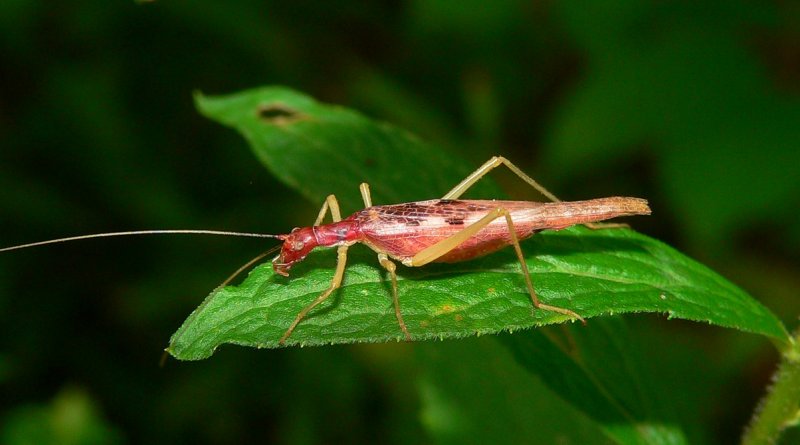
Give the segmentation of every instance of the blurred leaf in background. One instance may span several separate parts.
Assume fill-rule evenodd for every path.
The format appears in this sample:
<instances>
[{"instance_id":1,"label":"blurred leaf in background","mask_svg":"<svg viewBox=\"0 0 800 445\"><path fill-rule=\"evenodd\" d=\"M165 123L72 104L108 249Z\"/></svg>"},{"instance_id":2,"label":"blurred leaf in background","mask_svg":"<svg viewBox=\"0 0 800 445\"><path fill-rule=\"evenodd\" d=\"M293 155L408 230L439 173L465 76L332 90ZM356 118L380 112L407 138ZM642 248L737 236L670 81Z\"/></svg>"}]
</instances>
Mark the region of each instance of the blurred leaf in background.
<instances>
[{"instance_id":1,"label":"blurred leaf in background","mask_svg":"<svg viewBox=\"0 0 800 445\"><path fill-rule=\"evenodd\" d=\"M42 445L49 444L72 445L115 444L123 443L120 433L105 421L92 400L84 391L74 388L66 388L57 394L50 404L43 406L20 406L5 416L0 427L0 437L3 443L9 445Z\"/></svg>"},{"instance_id":2,"label":"blurred leaf in background","mask_svg":"<svg viewBox=\"0 0 800 445\"><path fill-rule=\"evenodd\" d=\"M713 258L725 255L731 238L750 227L772 223L787 230L797 217L790 209L800 203L800 181L790 181L800 163L800 125L800 104L797 78L781 79L786 75L765 63L783 49L776 45L800 23L796 7L781 3L720 2L715 9L688 2L678 2L648 7L642 2L593 2L590 6L566 3L558 5L568 38L586 52L587 72L566 99L554 121L545 150L545 165L566 177L580 173L590 165L595 168L650 153L661 189L668 202L673 220L684 229L687 244Z\"/></svg>"}]
</instances>

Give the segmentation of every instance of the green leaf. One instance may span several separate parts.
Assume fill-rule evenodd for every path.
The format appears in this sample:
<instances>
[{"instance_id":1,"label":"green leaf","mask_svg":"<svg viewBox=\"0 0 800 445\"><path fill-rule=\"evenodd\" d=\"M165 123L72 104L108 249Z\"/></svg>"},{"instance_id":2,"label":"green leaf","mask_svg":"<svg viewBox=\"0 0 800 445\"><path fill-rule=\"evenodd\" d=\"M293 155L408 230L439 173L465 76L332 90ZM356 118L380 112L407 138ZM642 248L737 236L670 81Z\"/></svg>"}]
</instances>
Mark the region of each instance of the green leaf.
<instances>
[{"instance_id":1,"label":"green leaf","mask_svg":"<svg viewBox=\"0 0 800 445\"><path fill-rule=\"evenodd\" d=\"M409 134L385 124L376 123L352 111L320 104L305 96L282 88L264 88L220 98L197 97L199 107L208 115L240 130L252 144L258 156L282 179L318 202L333 190L348 197L349 202L358 202L357 184L366 179L387 201L375 199L376 203L430 198L441 195L469 172L469 167ZM549 304L572 309L585 317L632 312L654 312L765 335L780 343L787 342L787 332L774 315L747 294L707 268L657 241L627 229L592 231L581 227L557 232L545 232L522 244L540 299ZM464 337L470 335L520 329L566 321L563 315L533 309L515 258L509 249L478 260L449 265L431 265L418 269L400 268L398 285L401 308L410 333L415 340ZM268 263L258 266L240 286L230 286L212 293L173 336L168 350L179 359L200 359L210 356L219 345L228 343L259 347L274 347L299 311L329 286L335 260L331 252L313 252L305 262L293 267L291 279L275 275ZM360 342L383 342L402 338L391 303L389 282L368 248L352 248L343 287L311 313L297 328L286 344L315 345ZM482 182L485 193L492 185Z\"/></svg>"},{"instance_id":2,"label":"green leaf","mask_svg":"<svg viewBox=\"0 0 800 445\"><path fill-rule=\"evenodd\" d=\"M198 109L205 115L237 130L244 136L259 159L277 177L317 205L321 205L327 195L334 193L343 206L363 206L358 186L362 181L372 185L372 195L374 204L424 200L443 195L476 168L399 128L371 120L360 114L345 108L321 104L309 97L286 88L267 87L222 97L208 97L196 92L195 98ZM490 180L476 185L474 193L486 197L496 197L502 192Z\"/></svg>"}]
</instances>

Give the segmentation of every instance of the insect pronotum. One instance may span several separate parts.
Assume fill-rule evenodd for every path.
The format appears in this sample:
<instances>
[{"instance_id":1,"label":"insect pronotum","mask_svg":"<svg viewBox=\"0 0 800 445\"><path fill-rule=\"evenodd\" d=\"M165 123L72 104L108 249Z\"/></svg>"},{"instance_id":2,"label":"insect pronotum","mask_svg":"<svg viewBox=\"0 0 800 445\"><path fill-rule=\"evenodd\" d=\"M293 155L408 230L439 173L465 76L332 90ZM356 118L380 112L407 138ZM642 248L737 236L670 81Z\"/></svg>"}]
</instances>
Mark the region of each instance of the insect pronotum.
<instances>
[{"instance_id":1,"label":"insect pronotum","mask_svg":"<svg viewBox=\"0 0 800 445\"><path fill-rule=\"evenodd\" d=\"M512 245L520 264L523 277L534 308L558 313L583 321L582 317L572 310L541 303L535 291L519 242L543 230L557 230L578 224L601 228L594 223L621 216L647 215L651 212L646 200L632 197L614 197L564 203L504 157L494 156L439 199L388 205L373 206L368 184L362 182L360 189L365 208L343 219L335 195L328 195L313 226L293 229L290 233L279 235L201 230L165 230L104 233L52 240L4 248L0 252L54 243L100 237L151 234L199 234L274 238L281 239L280 252L272 261L274 272L287 277L291 267L302 260L316 247L337 247L336 267L329 287L299 312L278 342L283 345L308 314L342 285L349 247L357 243L364 244L376 252L378 261L390 276L394 310L400 329L407 340L412 339L403 317L398 298L395 260L409 267L419 267L432 262L456 262L470 260ZM485 175L502 164L553 202L487 200L460 200L460 196ZM240 272L269 254L265 253L249 262L222 284L227 283ZM333 222L321 224L329 212Z\"/></svg>"}]
</instances>

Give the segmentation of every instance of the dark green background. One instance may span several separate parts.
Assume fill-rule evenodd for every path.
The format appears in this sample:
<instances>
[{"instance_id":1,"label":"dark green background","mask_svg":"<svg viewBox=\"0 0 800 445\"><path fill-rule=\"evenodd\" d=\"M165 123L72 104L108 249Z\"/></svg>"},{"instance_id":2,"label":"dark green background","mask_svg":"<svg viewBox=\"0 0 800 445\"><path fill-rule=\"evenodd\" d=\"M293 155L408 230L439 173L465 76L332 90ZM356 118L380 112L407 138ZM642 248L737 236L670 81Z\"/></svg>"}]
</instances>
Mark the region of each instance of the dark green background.
<instances>
[{"instance_id":1,"label":"dark green background","mask_svg":"<svg viewBox=\"0 0 800 445\"><path fill-rule=\"evenodd\" d=\"M270 177L237 134L201 117L193 108L191 92L226 93L265 84L283 84L404 127L477 165L495 153L507 156L562 197L573 199L622 194L648 197L655 215L634 221L636 229L674 245L745 288L793 327L800 309L800 211L800 8L794 2L491 2L290 2L58 2L7 0L0 4L0 246L100 231L158 228L209 228L277 233L312 222L318 207ZM439 352L479 363L493 347L489 338L421 345L376 345L265 351L227 347L205 362L156 364L169 336L214 285L266 246L255 240L157 237L91 241L0 255L0 443L41 443L48 434L53 443L141 443L237 443L272 440L279 443L420 442L449 439L446 433L431 427L438 382L447 381L466 394L461 409L473 413L492 406L496 415L537 423L479 390L483 382L436 365ZM692 442L725 443L735 441L769 379L777 355L764 338L651 316L629 316L631 326L678 394L687 393L685 429ZM498 181L516 198L536 197L509 175L497 174ZM548 444L543 427L530 432ZM345 202L345 213L357 209L359 202Z\"/></svg>"}]
</instances>

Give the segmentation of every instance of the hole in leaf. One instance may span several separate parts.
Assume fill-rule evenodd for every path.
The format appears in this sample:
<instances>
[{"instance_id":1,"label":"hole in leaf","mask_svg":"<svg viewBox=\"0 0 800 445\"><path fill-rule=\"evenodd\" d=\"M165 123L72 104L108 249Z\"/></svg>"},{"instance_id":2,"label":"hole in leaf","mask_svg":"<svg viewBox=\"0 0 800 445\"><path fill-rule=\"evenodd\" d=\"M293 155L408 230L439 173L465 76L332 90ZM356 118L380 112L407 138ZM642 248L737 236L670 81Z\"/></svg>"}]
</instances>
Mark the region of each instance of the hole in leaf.
<instances>
[{"instance_id":1,"label":"hole in leaf","mask_svg":"<svg viewBox=\"0 0 800 445\"><path fill-rule=\"evenodd\" d=\"M271 104L263 104L258 106L257 111L259 118L268 123L278 125L284 125L292 123L305 118L303 114L292 108L286 105L278 103Z\"/></svg>"}]
</instances>

